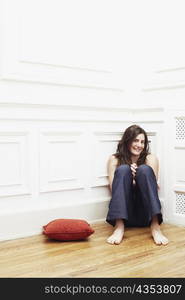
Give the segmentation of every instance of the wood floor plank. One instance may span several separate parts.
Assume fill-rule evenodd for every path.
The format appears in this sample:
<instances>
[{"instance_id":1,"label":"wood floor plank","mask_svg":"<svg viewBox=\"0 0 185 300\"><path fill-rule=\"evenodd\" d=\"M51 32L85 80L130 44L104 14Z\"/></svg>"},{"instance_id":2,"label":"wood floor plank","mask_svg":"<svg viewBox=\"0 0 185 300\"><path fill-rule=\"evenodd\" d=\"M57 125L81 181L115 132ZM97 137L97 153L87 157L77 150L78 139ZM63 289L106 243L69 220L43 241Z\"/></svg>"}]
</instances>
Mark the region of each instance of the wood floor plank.
<instances>
[{"instance_id":1,"label":"wood floor plank","mask_svg":"<svg viewBox=\"0 0 185 300\"><path fill-rule=\"evenodd\" d=\"M185 228L183 227L166 224L162 224L162 229L164 233L169 238L170 242L167 246L161 246L155 245L151 236L149 228L127 228L123 242L119 245L111 245L106 242L106 238L112 233L112 227L103 222L91 225L95 229L95 233L86 240L82 241L65 242L53 241L42 235L2 242L0 244L0 277L25 277L86 277L161 277L185 277Z\"/></svg>"}]
</instances>

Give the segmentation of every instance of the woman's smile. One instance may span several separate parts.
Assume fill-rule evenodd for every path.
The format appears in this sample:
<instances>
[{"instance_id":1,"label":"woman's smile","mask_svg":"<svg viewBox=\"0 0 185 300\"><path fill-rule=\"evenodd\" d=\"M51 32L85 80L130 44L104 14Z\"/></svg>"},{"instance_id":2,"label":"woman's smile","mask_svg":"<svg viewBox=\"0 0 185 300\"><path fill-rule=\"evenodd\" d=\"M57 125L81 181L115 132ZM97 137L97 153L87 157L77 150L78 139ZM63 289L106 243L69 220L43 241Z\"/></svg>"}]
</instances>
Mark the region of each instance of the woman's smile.
<instances>
[{"instance_id":1,"label":"woman's smile","mask_svg":"<svg viewBox=\"0 0 185 300\"><path fill-rule=\"evenodd\" d=\"M144 134L139 134L132 142L130 146L130 149L129 149L132 155L137 156L139 156L143 150L144 148L145 143L145 139Z\"/></svg>"}]
</instances>

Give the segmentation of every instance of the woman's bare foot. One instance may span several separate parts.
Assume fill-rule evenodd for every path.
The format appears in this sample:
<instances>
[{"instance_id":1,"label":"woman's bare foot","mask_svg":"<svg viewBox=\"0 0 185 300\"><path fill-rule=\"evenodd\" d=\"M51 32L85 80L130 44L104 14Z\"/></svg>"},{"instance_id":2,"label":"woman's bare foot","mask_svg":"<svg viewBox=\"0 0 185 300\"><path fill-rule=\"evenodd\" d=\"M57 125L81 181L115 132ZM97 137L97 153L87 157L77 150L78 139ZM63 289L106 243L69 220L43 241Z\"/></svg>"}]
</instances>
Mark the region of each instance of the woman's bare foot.
<instances>
[{"instance_id":1,"label":"woman's bare foot","mask_svg":"<svg viewBox=\"0 0 185 300\"><path fill-rule=\"evenodd\" d=\"M117 220L116 223L116 228L113 233L107 240L108 243L111 244L116 244L116 245L120 244L123 238L124 234L124 224L123 220L119 219L121 220Z\"/></svg>"},{"instance_id":2,"label":"woman's bare foot","mask_svg":"<svg viewBox=\"0 0 185 300\"><path fill-rule=\"evenodd\" d=\"M154 240L154 242L158 245L162 245L160 244L164 245L167 245L169 241L168 240L162 233L160 229L151 229L152 236Z\"/></svg>"},{"instance_id":3,"label":"woman's bare foot","mask_svg":"<svg viewBox=\"0 0 185 300\"><path fill-rule=\"evenodd\" d=\"M163 234L160 229L160 225L159 225L157 216L155 216L152 218L151 227L151 233L155 243L158 245L167 245L169 241L168 240Z\"/></svg>"}]
</instances>

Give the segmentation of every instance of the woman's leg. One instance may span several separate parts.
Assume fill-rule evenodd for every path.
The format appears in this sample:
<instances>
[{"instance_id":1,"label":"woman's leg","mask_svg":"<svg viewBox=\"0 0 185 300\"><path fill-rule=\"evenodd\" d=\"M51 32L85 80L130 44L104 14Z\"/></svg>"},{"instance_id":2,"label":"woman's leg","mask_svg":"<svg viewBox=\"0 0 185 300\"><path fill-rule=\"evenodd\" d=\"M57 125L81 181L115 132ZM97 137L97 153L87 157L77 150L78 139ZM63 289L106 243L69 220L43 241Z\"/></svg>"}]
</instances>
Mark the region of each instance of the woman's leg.
<instances>
[{"instance_id":1,"label":"woman's leg","mask_svg":"<svg viewBox=\"0 0 185 300\"><path fill-rule=\"evenodd\" d=\"M120 244L123 238L124 234L124 220L122 219L117 219L115 222L115 229L113 233L109 238L108 236L107 242L111 244L116 244L116 245Z\"/></svg>"},{"instance_id":2,"label":"woman's leg","mask_svg":"<svg viewBox=\"0 0 185 300\"><path fill-rule=\"evenodd\" d=\"M158 221L158 217L156 215L152 217L151 226L150 225L151 231L151 233L154 240L156 244L160 245L161 244L165 245L168 244L169 241L168 240L163 234L160 229L160 226Z\"/></svg>"},{"instance_id":3,"label":"woman's leg","mask_svg":"<svg viewBox=\"0 0 185 300\"><path fill-rule=\"evenodd\" d=\"M109 210L107 216L106 221L112 225L116 227L113 233L107 240L108 243L113 244L120 244L123 238L124 232L124 219L128 219L129 211L129 203L132 197L132 175L130 167L127 165L120 165L116 170L114 176L112 187L112 198L109 205Z\"/></svg>"},{"instance_id":4,"label":"woman's leg","mask_svg":"<svg viewBox=\"0 0 185 300\"><path fill-rule=\"evenodd\" d=\"M136 183L139 189L139 192L141 196L141 199L144 210L143 212L145 217L146 223L146 224L150 225L151 229L151 233L155 243L159 245L160 244L166 245L168 243L168 239L163 235L160 229L160 225L162 221L161 206L160 201L158 195L157 184L155 175L152 168L150 166L146 165L141 165L137 168L136 175Z\"/></svg>"}]
</instances>

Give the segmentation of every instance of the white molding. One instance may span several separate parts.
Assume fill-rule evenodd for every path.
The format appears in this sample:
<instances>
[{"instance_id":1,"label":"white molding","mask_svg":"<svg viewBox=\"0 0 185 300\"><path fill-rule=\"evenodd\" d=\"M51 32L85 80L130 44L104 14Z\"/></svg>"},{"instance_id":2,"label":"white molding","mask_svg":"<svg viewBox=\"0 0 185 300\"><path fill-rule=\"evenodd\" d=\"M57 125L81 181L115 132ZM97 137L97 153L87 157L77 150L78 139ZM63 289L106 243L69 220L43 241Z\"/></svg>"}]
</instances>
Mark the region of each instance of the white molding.
<instances>
[{"instance_id":1,"label":"white molding","mask_svg":"<svg viewBox=\"0 0 185 300\"><path fill-rule=\"evenodd\" d=\"M83 132L84 131L67 131L61 130L57 129L59 130L43 131L40 133L44 136L56 137L55 136L63 137L62 139L58 140L51 140L51 142L72 142L72 143L76 141L76 139L72 139L70 138L74 136L76 137L80 136Z\"/></svg>"},{"instance_id":2,"label":"white molding","mask_svg":"<svg viewBox=\"0 0 185 300\"><path fill-rule=\"evenodd\" d=\"M0 227L5 229L0 233L0 241L20 238L34 235L41 234L43 230L43 226L55 219L62 218L66 218L83 219L91 223L97 222L105 219L107 212L108 203L109 199L105 198L101 198L93 201L92 200L83 202L73 203L65 205L55 206L49 208L45 206L27 210L21 210L17 212L6 213L0 212ZM97 212L97 204L99 208Z\"/></svg>"},{"instance_id":3,"label":"white molding","mask_svg":"<svg viewBox=\"0 0 185 300\"><path fill-rule=\"evenodd\" d=\"M112 70L95 69L79 66L65 65L51 63L35 61L31 60L32 59L28 60L28 59L26 60L22 58L18 60L22 63L37 65L40 65L47 66L55 68L60 68L76 70L92 72L99 73L106 73L111 74L112 72Z\"/></svg>"},{"instance_id":4,"label":"white molding","mask_svg":"<svg viewBox=\"0 0 185 300\"><path fill-rule=\"evenodd\" d=\"M97 89L111 91L119 91L123 92L123 90L115 79L116 74L111 70L109 61L107 61L108 67L101 67L101 63L97 63L95 67L90 66L91 61L87 62L86 61L83 67L83 62L77 61L73 62L61 63L61 61L56 62L48 61L47 60L51 60L50 53L48 49L45 50L49 52L46 58L41 62L41 57L37 59L35 58L33 53L29 53L29 48L24 47L25 40L23 40L24 36L24 32L23 31L26 26L23 22L33 22L28 18L24 18L25 14L34 12L30 12L26 11L25 1L21 0L12 1L8 0L3 0L3 11L4 15L3 20L3 43L2 60L3 64L1 80L5 81L24 82L57 86L75 87L93 89ZM40 56L38 49L36 56ZM40 9L40 5L37 5L37 9ZM62 56L58 57L59 61ZM10 25L14 23L14 27ZM32 4L34 7L35 3ZM78 60L79 57L75 58ZM72 61L73 56L71 58Z\"/></svg>"},{"instance_id":5,"label":"white molding","mask_svg":"<svg viewBox=\"0 0 185 300\"><path fill-rule=\"evenodd\" d=\"M185 149L185 142L181 142L180 144L180 141L178 145L175 145L174 149L183 149L181 150Z\"/></svg>"},{"instance_id":6,"label":"white molding","mask_svg":"<svg viewBox=\"0 0 185 300\"><path fill-rule=\"evenodd\" d=\"M85 187L82 185L70 185L68 188L67 186L61 187L61 184L58 184L66 181L62 179L58 181L48 181L47 187L46 185L42 185L40 188L39 193L42 194L58 192L63 191L68 191L79 190L83 190ZM53 184L51 183L55 184L53 183L58 183L57 187L50 186Z\"/></svg>"},{"instance_id":7,"label":"white molding","mask_svg":"<svg viewBox=\"0 0 185 300\"><path fill-rule=\"evenodd\" d=\"M173 188L174 192L177 193L185 193L185 181L178 181ZM178 184L178 183L182 182L180 183L184 182L184 184Z\"/></svg>"},{"instance_id":8,"label":"white molding","mask_svg":"<svg viewBox=\"0 0 185 300\"><path fill-rule=\"evenodd\" d=\"M52 131L41 131L40 134L40 181L40 193L68 190L80 189L84 189L84 186L77 176L74 176L74 174L70 177L52 178L49 177L50 171L49 173L48 156L48 148L50 144L59 144L63 143L68 144L72 144L73 149L76 149L78 146L79 138L82 132L75 131L50 130ZM79 168L75 165L76 175ZM80 164L76 158L75 163Z\"/></svg>"},{"instance_id":9,"label":"white molding","mask_svg":"<svg viewBox=\"0 0 185 300\"><path fill-rule=\"evenodd\" d=\"M19 174L20 178L15 181L11 182L6 182L2 183L1 181L0 185L1 189L0 190L0 197L8 196L23 195L27 195L31 193L30 186L30 173L29 175L30 170L29 166L27 163L29 160L28 140L29 132L9 131L1 131L0 134L0 145L3 144L15 144L19 146L20 153L19 154L20 163L19 168ZM11 170L8 171L11 172Z\"/></svg>"},{"instance_id":10,"label":"white molding","mask_svg":"<svg viewBox=\"0 0 185 300\"><path fill-rule=\"evenodd\" d=\"M103 187L107 187L108 188L109 183L108 182L108 178L107 177L109 176L103 176L107 179L107 183L101 183L97 184L99 183L89 186L94 189L95 188ZM99 176L96 177L99 179Z\"/></svg>"},{"instance_id":11,"label":"white molding","mask_svg":"<svg viewBox=\"0 0 185 300\"><path fill-rule=\"evenodd\" d=\"M154 87L144 88L143 87L142 92L150 92L161 91L165 91L177 89L184 89L185 87L185 83L183 84L177 84L179 83L172 85L167 85Z\"/></svg>"},{"instance_id":12,"label":"white molding","mask_svg":"<svg viewBox=\"0 0 185 300\"><path fill-rule=\"evenodd\" d=\"M142 92L162 91L165 91L177 89L184 89L185 87L185 82L184 78L185 74L185 68L183 65L182 67L174 68L166 68L154 71L152 75L154 75L150 78L150 82L148 82L142 90Z\"/></svg>"},{"instance_id":13,"label":"white molding","mask_svg":"<svg viewBox=\"0 0 185 300\"><path fill-rule=\"evenodd\" d=\"M34 78L30 77L25 78L25 76L19 74L15 75L11 75L7 74L5 72L1 75L0 80L3 81L10 81L22 83L39 84L43 84L48 86L48 85L65 87L78 88L84 89L101 90L117 92L121 92L121 93L125 92L125 89L118 88L114 87L109 87L110 85L105 86L105 85L84 84L77 84L66 82L61 82L53 81L45 79L41 80L39 79L37 80L33 77Z\"/></svg>"},{"instance_id":14,"label":"white molding","mask_svg":"<svg viewBox=\"0 0 185 300\"><path fill-rule=\"evenodd\" d=\"M0 120L12 120L45 121L59 121L66 122L64 121L100 122L120 123L124 124L145 123L160 123L164 122L163 117L163 112L156 109L148 109L142 112L139 110L127 109L112 108L108 107L108 108L93 106L95 107L82 106L62 105L51 105L19 104L14 105L6 104L0 104ZM149 121L148 113L151 113ZM137 118L137 111L139 116ZM135 122L132 121L135 120Z\"/></svg>"},{"instance_id":15,"label":"white molding","mask_svg":"<svg viewBox=\"0 0 185 300\"><path fill-rule=\"evenodd\" d=\"M108 175L106 174L102 174L97 177L102 178L106 177L107 179Z\"/></svg>"},{"instance_id":16,"label":"white molding","mask_svg":"<svg viewBox=\"0 0 185 300\"><path fill-rule=\"evenodd\" d=\"M117 132L110 132L96 131L98 132L94 132L94 135L100 138L97 140L99 143L110 142L118 142L120 139L123 133L123 131Z\"/></svg>"},{"instance_id":17,"label":"white molding","mask_svg":"<svg viewBox=\"0 0 185 300\"><path fill-rule=\"evenodd\" d=\"M70 104L63 102L51 103L41 102L43 103L33 102L29 103L25 101L23 103L21 100L17 102L17 100L13 102L9 101L5 102L1 101L0 106L3 108L38 108L43 108L54 109L52 108L70 110L70 109L79 110L91 110L95 111L112 112L131 113L142 114L154 113L158 114L160 113L164 113L165 111L164 107L158 106L147 107L145 104L145 106L141 106L136 108L127 106L126 107L127 103L126 102L124 106L116 105L118 104L114 105L112 102L110 106L109 103L101 103L104 105L100 105L97 102L88 104L88 103L81 105L83 104ZM133 119L131 123L134 123Z\"/></svg>"},{"instance_id":18,"label":"white molding","mask_svg":"<svg viewBox=\"0 0 185 300\"><path fill-rule=\"evenodd\" d=\"M49 183L61 182L62 180L62 182L65 181L75 181L78 179L76 178L64 178L60 179L48 180Z\"/></svg>"},{"instance_id":19,"label":"white molding","mask_svg":"<svg viewBox=\"0 0 185 300\"><path fill-rule=\"evenodd\" d=\"M161 70L156 70L155 73L163 73L174 72L185 71L185 67L183 66L181 67L175 67L160 69Z\"/></svg>"},{"instance_id":20,"label":"white molding","mask_svg":"<svg viewBox=\"0 0 185 300\"><path fill-rule=\"evenodd\" d=\"M117 144L121 138L124 128L122 128L122 129L119 133L119 131L112 132L106 131L94 131L93 133L96 140L94 140L96 146L95 147L96 149L100 148L102 143L115 143ZM103 172L103 176L102 173L102 171L98 171L96 167L92 166L93 177L90 186L94 188L95 187L99 187L108 186L108 174L107 174ZM98 162L98 158L97 160L97 162L96 166L97 166ZM125 127L126 129L126 126Z\"/></svg>"}]
</instances>

